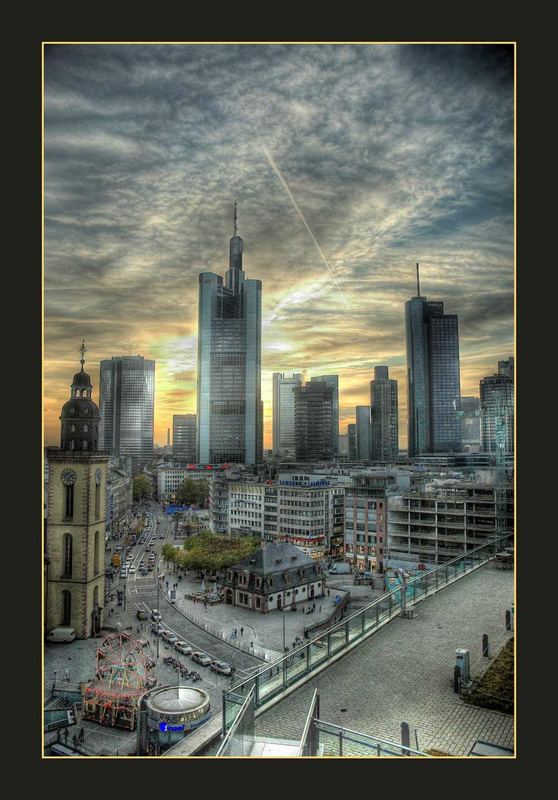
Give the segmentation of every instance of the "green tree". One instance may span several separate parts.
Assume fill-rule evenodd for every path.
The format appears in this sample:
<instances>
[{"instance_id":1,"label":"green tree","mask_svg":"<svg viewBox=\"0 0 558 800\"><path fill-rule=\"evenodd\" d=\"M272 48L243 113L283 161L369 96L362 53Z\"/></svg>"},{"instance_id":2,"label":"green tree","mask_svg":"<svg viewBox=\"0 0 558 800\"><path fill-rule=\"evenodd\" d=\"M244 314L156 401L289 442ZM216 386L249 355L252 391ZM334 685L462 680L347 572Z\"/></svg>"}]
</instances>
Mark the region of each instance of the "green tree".
<instances>
[{"instance_id":1,"label":"green tree","mask_svg":"<svg viewBox=\"0 0 558 800\"><path fill-rule=\"evenodd\" d=\"M152 494L152 488L151 483L145 475L139 474L133 478L133 499L135 503L143 499L149 499Z\"/></svg>"},{"instance_id":2,"label":"green tree","mask_svg":"<svg viewBox=\"0 0 558 800\"><path fill-rule=\"evenodd\" d=\"M203 574L219 571L235 564L261 547L260 542L252 537L243 537L236 540L226 536L219 536L203 530L201 533L188 539L184 544L182 552L168 545L163 548L163 556L167 557L165 547L170 547L175 553L174 557L168 558L182 568L195 570Z\"/></svg>"},{"instance_id":3,"label":"green tree","mask_svg":"<svg viewBox=\"0 0 558 800\"><path fill-rule=\"evenodd\" d=\"M209 483L206 479L196 480L187 478L178 489L176 494L176 498L179 503L187 505L194 505L203 506L206 502L209 496Z\"/></svg>"}]
</instances>

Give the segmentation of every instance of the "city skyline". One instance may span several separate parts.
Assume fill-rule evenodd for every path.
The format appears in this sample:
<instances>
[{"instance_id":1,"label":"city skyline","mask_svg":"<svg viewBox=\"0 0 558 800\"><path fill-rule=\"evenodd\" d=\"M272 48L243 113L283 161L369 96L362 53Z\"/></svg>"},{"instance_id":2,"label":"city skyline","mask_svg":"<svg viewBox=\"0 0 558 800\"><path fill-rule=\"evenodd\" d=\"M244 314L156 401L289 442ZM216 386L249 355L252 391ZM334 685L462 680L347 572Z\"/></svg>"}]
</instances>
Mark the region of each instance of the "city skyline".
<instances>
[{"instance_id":1,"label":"city skyline","mask_svg":"<svg viewBox=\"0 0 558 800\"><path fill-rule=\"evenodd\" d=\"M86 338L94 401L98 402L99 362L118 354L139 354L156 362L155 442L164 442L173 414L196 412L197 293L199 272L225 272L232 205L238 199L247 273L263 280L262 371L266 450L271 447L272 373L306 371L308 377L339 374L340 434L355 417L355 406L369 403L368 389L375 365L386 364L399 384L400 447L406 447L406 383L404 303L414 295L414 263L421 262L421 289L431 301L444 301L445 312L459 315L461 394L478 396L480 379L493 372L495 362L513 353L513 66L506 47L476 46L78 46L47 46L45 58L45 444L58 444L60 414L81 339Z\"/></svg>"}]
</instances>

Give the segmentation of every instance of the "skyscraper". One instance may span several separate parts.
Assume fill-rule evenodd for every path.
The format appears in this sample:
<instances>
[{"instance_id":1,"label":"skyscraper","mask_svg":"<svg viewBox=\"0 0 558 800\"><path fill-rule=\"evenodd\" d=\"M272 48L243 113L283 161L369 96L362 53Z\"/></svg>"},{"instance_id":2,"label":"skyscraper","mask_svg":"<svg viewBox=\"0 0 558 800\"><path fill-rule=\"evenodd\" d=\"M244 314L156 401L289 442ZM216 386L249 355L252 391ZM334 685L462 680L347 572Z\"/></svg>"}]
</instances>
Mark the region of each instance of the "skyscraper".
<instances>
[{"instance_id":1,"label":"skyscraper","mask_svg":"<svg viewBox=\"0 0 558 800\"><path fill-rule=\"evenodd\" d=\"M311 382L322 382L333 388L333 403L331 424L332 428L331 438L332 440L332 452L333 456L337 455L339 451L339 443L338 439L339 431L339 394L338 375L327 375L323 376L317 376L310 378Z\"/></svg>"},{"instance_id":2,"label":"skyscraper","mask_svg":"<svg viewBox=\"0 0 558 800\"><path fill-rule=\"evenodd\" d=\"M381 461L391 461L398 459L399 447L398 418L398 384L396 380L389 378L389 366L377 366L374 370L374 378L370 383L371 425L371 459Z\"/></svg>"},{"instance_id":3,"label":"skyscraper","mask_svg":"<svg viewBox=\"0 0 558 800\"><path fill-rule=\"evenodd\" d=\"M501 436L504 453L514 453L514 382L506 373L484 377L480 382L480 410L481 448L483 452L497 453L499 438Z\"/></svg>"},{"instance_id":4,"label":"skyscraper","mask_svg":"<svg viewBox=\"0 0 558 800\"><path fill-rule=\"evenodd\" d=\"M224 283L221 275L205 272L199 275L198 365L197 405L198 409L198 462L203 463L217 463L232 462L248 464L262 463L263 457L263 405L261 399L261 281L245 278L242 261L243 253L243 241L237 232L237 207L235 201L234 214L234 234L230 241L229 264Z\"/></svg>"},{"instance_id":5,"label":"skyscraper","mask_svg":"<svg viewBox=\"0 0 558 800\"><path fill-rule=\"evenodd\" d=\"M155 361L138 356L114 356L110 359L101 361L100 370L100 422L99 439L101 448L110 452L113 457L129 456L133 459L134 469L153 458L155 374Z\"/></svg>"},{"instance_id":6,"label":"skyscraper","mask_svg":"<svg viewBox=\"0 0 558 800\"><path fill-rule=\"evenodd\" d=\"M506 360L502 360L498 361L498 374L508 376L514 383L514 357L512 356Z\"/></svg>"},{"instance_id":7,"label":"skyscraper","mask_svg":"<svg viewBox=\"0 0 558 800\"><path fill-rule=\"evenodd\" d=\"M356 406L356 431L357 459L360 461L370 461L370 406Z\"/></svg>"},{"instance_id":8,"label":"skyscraper","mask_svg":"<svg viewBox=\"0 0 558 800\"><path fill-rule=\"evenodd\" d=\"M444 314L443 302L429 302L426 297L420 297L419 271L417 263L417 296L405 303L407 370L408 412L408 453L410 457L423 453L461 451L460 396L460 373L458 323L457 315Z\"/></svg>"},{"instance_id":9,"label":"skyscraper","mask_svg":"<svg viewBox=\"0 0 558 800\"><path fill-rule=\"evenodd\" d=\"M357 428L356 424L352 423L347 425L348 453L348 462L355 462L358 460L357 447Z\"/></svg>"},{"instance_id":10,"label":"skyscraper","mask_svg":"<svg viewBox=\"0 0 558 800\"><path fill-rule=\"evenodd\" d=\"M333 400L334 388L323 382L310 382L303 386L294 387L295 403L295 456L297 461L327 461L332 459L333 451L331 435L332 425Z\"/></svg>"},{"instance_id":11,"label":"skyscraper","mask_svg":"<svg viewBox=\"0 0 558 800\"><path fill-rule=\"evenodd\" d=\"M480 427L480 400L478 397L466 396L461 396L461 407L462 415L461 419L462 439L462 444L464 452L479 452L481 444Z\"/></svg>"},{"instance_id":12,"label":"skyscraper","mask_svg":"<svg viewBox=\"0 0 558 800\"><path fill-rule=\"evenodd\" d=\"M183 414L181 415L173 415L173 456L177 461L194 463L197 459L197 414Z\"/></svg>"},{"instance_id":13,"label":"skyscraper","mask_svg":"<svg viewBox=\"0 0 558 800\"><path fill-rule=\"evenodd\" d=\"M273 373L273 453L280 456L291 457L295 454L294 409L295 400L294 395L294 388L302 384L302 374L294 373L290 375L282 373Z\"/></svg>"}]
</instances>

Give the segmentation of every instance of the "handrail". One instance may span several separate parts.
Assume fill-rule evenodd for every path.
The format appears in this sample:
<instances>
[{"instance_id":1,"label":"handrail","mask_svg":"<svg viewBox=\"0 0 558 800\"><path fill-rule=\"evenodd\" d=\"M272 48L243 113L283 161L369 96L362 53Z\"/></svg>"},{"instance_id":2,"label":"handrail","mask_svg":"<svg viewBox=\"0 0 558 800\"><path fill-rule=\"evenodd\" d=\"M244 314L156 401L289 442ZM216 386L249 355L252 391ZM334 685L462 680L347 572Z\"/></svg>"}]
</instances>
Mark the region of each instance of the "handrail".
<instances>
[{"instance_id":1,"label":"handrail","mask_svg":"<svg viewBox=\"0 0 558 800\"><path fill-rule=\"evenodd\" d=\"M426 754L422 752L398 743L380 738L373 735L357 731L328 722L324 720L316 719L315 723L318 728L321 726L328 726L334 730L329 732L335 733L339 731L359 737L361 739L371 739L378 743L383 744L400 749L406 753L421 756L426 756Z\"/></svg>"},{"instance_id":2,"label":"handrail","mask_svg":"<svg viewBox=\"0 0 558 800\"><path fill-rule=\"evenodd\" d=\"M253 686L247 695L224 738L216 754L216 757L221 756L222 752L229 743L236 731L240 723L248 705L252 701L255 690L255 686Z\"/></svg>"},{"instance_id":3,"label":"handrail","mask_svg":"<svg viewBox=\"0 0 558 800\"><path fill-rule=\"evenodd\" d=\"M315 689L312 697L310 707L307 716L299 746L296 754L298 758L302 755L306 745L306 740L308 736L308 732L313 721L318 693L318 689Z\"/></svg>"},{"instance_id":4,"label":"handrail","mask_svg":"<svg viewBox=\"0 0 558 800\"><path fill-rule=\"evenodd\" d=\"M405 589L401 583L395 588L377 598L367 605L355 611L341 621L333 625L282 656L275 661L268 664L260 670L231 687L229 691L233 694L253 680L253 690L259 677L267 674L272 669L281 665L285 668L285 663L292 660L303 651L307 650L313 643L344 629L350 622L384 603L389 600L389 610L400 607L400 601L392 605L391 598ZM406 589L424 580L426 576L432 576L454 566L457 562L472 561L469 566L473 567L475 554L488 548L497 545L514 536L513 531L490 540L481 545L458 556L430 570L425 570L422 574L409 579L406 584ZM494 554L485 560L490 560Z\"/></svg>"}]
</instances>

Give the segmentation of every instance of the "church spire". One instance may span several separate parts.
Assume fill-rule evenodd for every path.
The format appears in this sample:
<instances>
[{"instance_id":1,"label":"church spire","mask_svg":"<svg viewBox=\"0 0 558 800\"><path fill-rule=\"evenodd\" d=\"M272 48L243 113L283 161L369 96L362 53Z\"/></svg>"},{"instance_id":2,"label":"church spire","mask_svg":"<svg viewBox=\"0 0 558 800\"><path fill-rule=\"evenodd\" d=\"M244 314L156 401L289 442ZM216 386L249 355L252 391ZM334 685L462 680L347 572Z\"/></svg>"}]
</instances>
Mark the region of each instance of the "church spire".
<instances>
[{"instance_id":1,"label":"church spire","mask_svg":"<svg viewBox=\"0 0 558 800\"><path fill-rule=\"evenodd\" d=\"M80 361L81 365L81 372L84 372L85 357L85 352L87 352L85 345L85 341L83 338L82 343L80 348L81 356L82 356Z\"/></svg>"}]
</instances>

